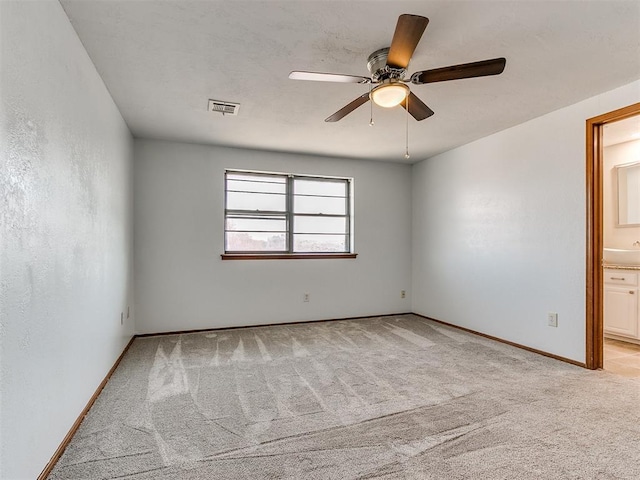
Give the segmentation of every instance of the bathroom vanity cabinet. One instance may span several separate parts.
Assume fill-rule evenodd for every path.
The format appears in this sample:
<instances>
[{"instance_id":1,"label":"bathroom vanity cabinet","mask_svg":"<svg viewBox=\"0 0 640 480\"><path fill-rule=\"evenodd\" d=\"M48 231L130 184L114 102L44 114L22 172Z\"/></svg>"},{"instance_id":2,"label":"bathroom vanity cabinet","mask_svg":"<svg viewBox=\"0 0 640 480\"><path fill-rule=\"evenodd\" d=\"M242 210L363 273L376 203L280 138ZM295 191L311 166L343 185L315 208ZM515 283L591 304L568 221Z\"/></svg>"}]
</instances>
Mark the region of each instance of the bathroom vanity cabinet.
<instances>
[{"instance_id":1,"label":"bathroom vanity cabinet","mask_svg":"<svg viewBox=\"0 0 640 480\"><path fill-rule=\"evenodd\" d=\"M624 340L635 340L634 343L640 343L640 308L638 299L640 287L639 283L640 271L621 269L604 269L604 332L607 337L615 338L619 337Z\"/></svg>"}]
</instances>

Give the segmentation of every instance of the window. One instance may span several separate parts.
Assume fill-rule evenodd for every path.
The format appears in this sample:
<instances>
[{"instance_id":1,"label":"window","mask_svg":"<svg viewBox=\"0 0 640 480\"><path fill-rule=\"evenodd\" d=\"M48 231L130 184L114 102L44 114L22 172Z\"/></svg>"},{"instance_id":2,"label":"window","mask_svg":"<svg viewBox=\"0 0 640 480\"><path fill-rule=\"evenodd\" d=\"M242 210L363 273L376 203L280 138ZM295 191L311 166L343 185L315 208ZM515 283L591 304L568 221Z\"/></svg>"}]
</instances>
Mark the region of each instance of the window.
<instances>
[{"instance_id":1,"label":"window","mask_svg":"<svg viewBox=\"0 0 640 480\"><path fill-rule=\"evenodd\" d=\"M256 172L226 171L225 176L225 254L257 254L261 255L278 254L348 254L351 250L351 180L343 178L332 178Z\"/></svg>"}]
</instances>

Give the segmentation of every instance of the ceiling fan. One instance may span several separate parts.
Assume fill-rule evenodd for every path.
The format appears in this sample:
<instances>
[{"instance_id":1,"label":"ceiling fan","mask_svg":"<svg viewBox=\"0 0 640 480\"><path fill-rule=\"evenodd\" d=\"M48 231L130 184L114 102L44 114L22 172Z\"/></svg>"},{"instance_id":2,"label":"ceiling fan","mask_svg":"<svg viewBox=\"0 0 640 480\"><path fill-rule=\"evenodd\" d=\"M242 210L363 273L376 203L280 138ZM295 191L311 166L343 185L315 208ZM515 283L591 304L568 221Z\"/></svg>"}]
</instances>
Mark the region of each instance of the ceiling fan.
<instances>
[{"instance_id":1,"label":"ceiling fan","mask_svg":"<svg viewBox=\"0 0 640 480\"><path fill-rule=\"evenodd\" d=\"M506 58L499 58L415 72L407 80L405 77L409 63L416 47L420 40L429 21L426 17L409 14L403 14L399 16L392 42L390 47L377 50L369 55L367 67L372 77L315 72L294 71L289 74L289 79L347 83L370 84L370 91L357 98L327 118L325 122L337 122L371 99L377 105L388 108L400 105L407 110L418 122L431 116L435 113L413 93L407 84L411 83L415 85L460 79L496 75L502 73L506 64Z\"/></svg>"}]
</instances>

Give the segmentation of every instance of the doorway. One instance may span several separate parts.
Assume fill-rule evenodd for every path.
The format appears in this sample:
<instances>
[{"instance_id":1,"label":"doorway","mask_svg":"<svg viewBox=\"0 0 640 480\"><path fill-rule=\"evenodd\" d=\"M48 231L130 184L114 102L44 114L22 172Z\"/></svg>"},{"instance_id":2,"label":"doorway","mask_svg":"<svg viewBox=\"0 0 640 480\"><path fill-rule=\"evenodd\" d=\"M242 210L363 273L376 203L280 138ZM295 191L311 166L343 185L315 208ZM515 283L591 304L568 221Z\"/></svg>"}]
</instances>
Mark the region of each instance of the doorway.
<instances>
[{"instance_id":1,"label":"doorway","mask_svg":"<svg viewBox=\"0 0 640 480\"><path fill-rule=\"evenodd\" d=\"M604 367L604 301L603 297L604 287L603 269L602 265L604 244L603 237L604 226L603 213L604 208L603 187L604 178L603 141L604 126L617 121L640 115L640 102L632 105L586 120L586 153L587 159L586 166L587 214L586 315L586 367L590 369L599 369Z\"/></svg>"}]
</instances>

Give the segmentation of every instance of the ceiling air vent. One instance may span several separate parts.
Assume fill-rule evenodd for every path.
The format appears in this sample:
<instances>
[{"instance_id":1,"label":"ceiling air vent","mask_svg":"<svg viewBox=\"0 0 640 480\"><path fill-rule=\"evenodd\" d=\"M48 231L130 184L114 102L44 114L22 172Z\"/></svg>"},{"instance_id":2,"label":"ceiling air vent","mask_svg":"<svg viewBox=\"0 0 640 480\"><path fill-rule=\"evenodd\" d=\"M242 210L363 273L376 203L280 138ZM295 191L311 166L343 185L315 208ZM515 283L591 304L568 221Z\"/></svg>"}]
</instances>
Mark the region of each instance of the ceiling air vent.
<instances>
[{"instance_id":1,"label":"ceiling air vent","mask_svg":"<svg viewBox=\"0 0 640 480\"><path fill-rule=\"evenodd\" d=\"M239 108L240 104L210 99L208 103L208 111L217 112L221 113L224 115L237 115Z\"/></svg>"}]
</instances>

